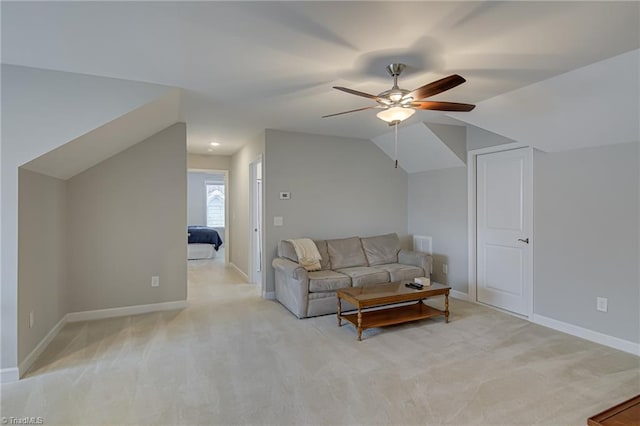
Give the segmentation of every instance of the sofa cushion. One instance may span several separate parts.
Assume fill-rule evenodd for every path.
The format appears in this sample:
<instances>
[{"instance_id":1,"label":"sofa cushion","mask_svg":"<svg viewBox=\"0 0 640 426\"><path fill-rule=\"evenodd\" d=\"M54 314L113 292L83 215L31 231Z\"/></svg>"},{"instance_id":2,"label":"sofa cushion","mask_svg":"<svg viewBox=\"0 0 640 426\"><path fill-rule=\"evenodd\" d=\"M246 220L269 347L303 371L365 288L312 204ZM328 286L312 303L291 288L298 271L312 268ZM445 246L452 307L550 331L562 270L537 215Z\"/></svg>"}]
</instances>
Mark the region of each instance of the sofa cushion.
<instances>
[{"instance_id":1,"label":"sofa cushion","mask_svg":"<svg viewBox=\"0 0 640 426\"><path fill-rule=\"evenodd\" d=\"M390 276L390 280L393 282L398 281L408 281L412 280L417 277L421 277L425 276L425 272L422 268L414 266L395 263L390 264L378 265L374 267L388 272Z\"/></svg>"},{"instance_id":2,"label":"sofa cushion","mask_svg":"<svg viewBox=\"0 0 640 426\"><path fill-rule=\"evenodd\" d=\"M351 277L352 287L361 287L369 285L386 283L389 282L389 274L387 271L371 267L358 267L344 268L337 271Z\"/></svg>"},{"instance_id":3,"label":"sofa cushion","mask_svg":"<svg viewBox=\"0 0 640 426\"><path fill-rule=\"evenodd\" d=\"M351 278L348 276L341 273L329 270L308 272L309 282L309 292L325 292L334 291L341 288L346 288L351 286Z\"/></svg>"},{"instance_id":4,"label":"sofa cushion","mask_svg":"<svg viewBox=\"0 0 640 426\"><path fill-rule=\"evenodd\" d=\"M283 257L288 259L294 262L299 263L294 246L290 241L285 240L281 240L278 247L278 253L279 257ZM324 240L313 240L316 246L321 257L321 270L327 270L331 269L327 247L327 242Z\"/></svg>"},{"instance_id":5,"label":"sofa cushion","mask_svg":"<svg viewBox=\"0 0 640 426\"><path fill-rule=\"evenodd\" d=\"M365 238L361 239L362 246L368 261L369 266L393 263L398 263L398 253L400 250L400 242L396 233L389 234Z\"/></svg>"},{"instance_id":6,"label":"sofa cushion","mask_svg":"<svg viewBox=\"0 0 640 426\"><path fill-rule=\"evenodd\" d=\"M330 259L327 246L327 240L313 240L316 245L319 252L322 258L320 262L321 264L321 270L330 270L331 268Z\"/></svg>"},{"instance_id":7,"label":"sofa cushion","mask_svg":"<svg viewBox=\"0 0 640 426\"><path fill-rule=\"evenodd\" d=\"M351 238L327 240L328 252L332 269L337 270L342 268L346 268L360 266L367 266L367 262L359 237L351 237Z\"/></svg>"}]
</instances>

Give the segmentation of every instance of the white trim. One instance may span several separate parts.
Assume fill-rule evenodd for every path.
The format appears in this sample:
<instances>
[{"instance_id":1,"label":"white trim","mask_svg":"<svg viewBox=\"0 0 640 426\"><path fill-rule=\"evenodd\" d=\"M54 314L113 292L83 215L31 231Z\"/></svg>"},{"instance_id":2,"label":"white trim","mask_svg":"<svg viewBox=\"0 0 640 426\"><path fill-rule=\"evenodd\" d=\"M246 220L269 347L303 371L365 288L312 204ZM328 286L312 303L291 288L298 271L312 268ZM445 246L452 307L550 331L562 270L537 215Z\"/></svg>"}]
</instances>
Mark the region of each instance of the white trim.
<instances>
[{"instance_id":1,"label":"white trim","mask_svg":"<svg viewBox=\"0 0 640 426\"><path fill-rule=\"evenodd\" d=\"M252 284L258 284L258 275L260 278L260 289L262 296L266 298L266 276L265 255L265 238L266 234L265 209L265 164L262 152L254 160L249 163L249 239L248 268L247 281ZM261 168L261 188L260 200L262 204L260 207L261 215L259 219L261 223L259 227L261 229L260 242L260 251L261 257L260 262L262 266L260 273L257 272L257 262L255 258L256 248L255 233L254 229L258 228L258 224L256 220L257 212L255 183L257 178L256 173L258 163Z\"/></svg>"},{"instance_id":2,"label":"white trim","mask_svg":"<svg viewBox=\"0 0 640 426\"><path fill-rule=\"evenodd\" d=\"M265 292L263 296L263 298L270 300L274 300L276 299L276 295L275 292Z\"/></svg>"},{"instance_id":3,"label":"white trim","mask_svg":"<svg viewBox=\"0 0 640 426\"><path fill-rule=\"evenodd\" d=\"M68 313L59 320L59 321L47 334L37 345L19 364L18 368L20 377L21 377L27 372L34 362L42 353L51 342L59 333L67 322Z\"/></svg>"},{"instance_id":4,"label":"white trim","mask_svg":"<svg viewBox=\"0 0 640 426\"><path fill-rule=\"evenodd\" d=\"M528 318L532 318L534 314L534 278L533 274L534 266L534 261L533 257L534 249L534 208L533 204L534 180L534 173L533 169L534 161L534 149L529 145L517 142L468 151L467 155L468 227L468 301L477 302L477 255L476 251L477 237L477 219L476 215L477 197L477 165L476 160L479 155L512 150L524 148L528 148L529 154L529 172L530 190L528 202L530 211L529 260L530 266L529 283Z\"/></svg>"},{"instance_id":5,"label":"white trim","mask_svg":"<svg viewBox=\"0 0 640 426\"><path fill-rule=\"evenodd\" d=\"M453 290L450 290L450 296L453 298L466 301L471 301L468 293L464 293L456 290L451 289Z\"/></svg>"},{"instance_id":6,"label":"white trim","mask_svg":"<svg viewBox=\"0 0 640 426\"><path fill-rule=\"evenodd\" d=\"M177 301L140 305L95 310L69 313L66 316L66 321L71 322L86 321L109 318L141 314L160 311L183 309L187 307L187 300Z\"/></svg>"},{"instance_id":7,"label":"white trim","mask_svg":"<svg viewBox=\"0 0 640 426\"><path fill-rule=\"evenodd\" d=\"M230 262L229 265L231 267L237 271L244 279L248 284L249 282L249 280L248 275L232 262Z\"/></svg>"},{"instance_id":8,"label":"white trim","mask_svg":"<svg viewBox=\"0 0 640 426\"><path fill-rule=\"evenodd\" d=\"M0 369L0 383L5 383L18 381L19 379L19 369L16 367L11 367L13 368L8 368Z\"/></svg>"},{"instance_id":9,"label":"white trim","mask_svg":"<svg viewBox=\"0 0 640 426\"><path fill-rule=\"evenodd\" d=\"M640 356L640 344L601 333L568 323L557 320L534 313L532 320L533 323L543 326L578 337L616 349L638 356Z\"/></svg>"}]
</instances>

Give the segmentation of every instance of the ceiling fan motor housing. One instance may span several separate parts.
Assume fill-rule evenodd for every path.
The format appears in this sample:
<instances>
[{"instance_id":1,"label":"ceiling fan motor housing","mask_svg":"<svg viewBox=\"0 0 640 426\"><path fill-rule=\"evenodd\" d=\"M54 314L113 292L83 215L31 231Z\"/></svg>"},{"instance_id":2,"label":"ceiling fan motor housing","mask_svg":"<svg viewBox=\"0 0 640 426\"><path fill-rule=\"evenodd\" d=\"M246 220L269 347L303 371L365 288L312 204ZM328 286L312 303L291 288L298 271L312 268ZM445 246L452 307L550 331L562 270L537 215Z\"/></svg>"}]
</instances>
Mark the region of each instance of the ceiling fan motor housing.
<instances>
[{"instance_id":1,"label":"ceiling fan motor housing","mask_svg":"<svg viewBox=\"0 0 640 426\"><path fill-rule=\"evenodd\" d=\"M392 77L396 77L399 76L406 67L406 65L401 63L393 63L388 65L387 66L387 71Z\"/></svg>"}]
</instances>

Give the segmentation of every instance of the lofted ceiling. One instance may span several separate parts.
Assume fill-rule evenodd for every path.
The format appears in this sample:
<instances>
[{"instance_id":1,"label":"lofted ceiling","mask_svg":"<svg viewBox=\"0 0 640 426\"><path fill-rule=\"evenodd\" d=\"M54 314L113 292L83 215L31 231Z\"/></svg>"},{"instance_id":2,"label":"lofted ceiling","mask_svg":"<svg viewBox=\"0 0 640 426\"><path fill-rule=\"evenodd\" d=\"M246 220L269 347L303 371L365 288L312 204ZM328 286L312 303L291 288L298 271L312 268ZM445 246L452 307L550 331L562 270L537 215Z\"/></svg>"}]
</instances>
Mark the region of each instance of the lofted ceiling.
<instances>
[{"instance_id":1,"label":"lofted ceiling","mask_svg":"<svg viewBox=\"0 0 640 426\"><path fill-rule=\"evenodd\" d=\"M147 82L183 88L181 118L188 123L188 150L193 153L229 155L266 128L370 139L389 133L387 125L376 118L372 110L321 120L320 116L369 105L369 101L331 89L335 84L378 94L392 85L383 68L389 62L404 62L410 67L401 78L401 87L412 89L455 72L464 76L468 82L433 99L478 103L566 72L640 48L639 18L640 2L393 2L2 2L2 63L11 64ZM421 123L462 124L457 120L436 111L418 111L405 126ZM210 142L220 142L220 147L210 147Z\"/></svg>"}]
</instances>

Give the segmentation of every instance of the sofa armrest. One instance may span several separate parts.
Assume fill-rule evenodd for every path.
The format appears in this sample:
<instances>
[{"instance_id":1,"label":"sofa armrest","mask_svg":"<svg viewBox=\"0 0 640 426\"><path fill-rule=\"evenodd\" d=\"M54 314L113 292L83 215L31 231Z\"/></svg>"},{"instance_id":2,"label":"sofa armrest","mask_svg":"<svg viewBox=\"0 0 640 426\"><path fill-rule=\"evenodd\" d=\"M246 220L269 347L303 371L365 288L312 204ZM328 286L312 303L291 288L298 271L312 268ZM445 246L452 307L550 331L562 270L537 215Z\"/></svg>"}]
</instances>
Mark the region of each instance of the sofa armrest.
<instances>
[{"instance_id":1,"label":"sofa armrest","mask_svg":"<svg viewBox=\"0 0 640 426\"><path fill-rule=\"evenodd\" d=\"M432 260L431 256L425 253L407 250L400 250L398 254L398 263L410 265L419 267L423 269L426 277L430 277Z\"/></svg>"},{"instance_id":2,"label":"sofa armrest","mask_svg":"<svg viewBox=\"0 0 640 426\"><path fill-rule=\"evenodd\" d=\"M307 271L298 264L286 258L275 258L272 263L275 270L275 285L276 299L299 318L303 318L307 316L309 285L309 280Z\"/></svg>"},{"instance_id":3,"label":"sofa armrest","mask_svg":"<svg viewBox=\"0 0 640 426\"><path fill-rule=\"evenodd\" d=\"M303 280L308 279L307 271L300 265L288 259L284 258L275 258L272 263L273 268L280 271L286 276L290 277L296 280Z\"/></svg>"}]
</instances>

